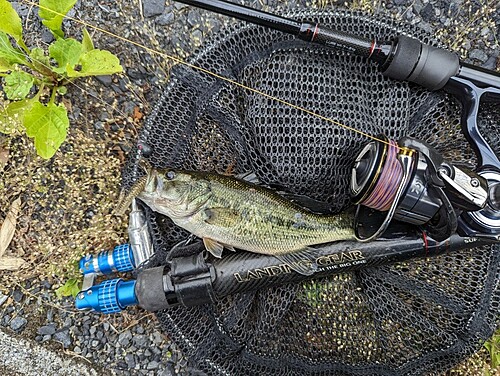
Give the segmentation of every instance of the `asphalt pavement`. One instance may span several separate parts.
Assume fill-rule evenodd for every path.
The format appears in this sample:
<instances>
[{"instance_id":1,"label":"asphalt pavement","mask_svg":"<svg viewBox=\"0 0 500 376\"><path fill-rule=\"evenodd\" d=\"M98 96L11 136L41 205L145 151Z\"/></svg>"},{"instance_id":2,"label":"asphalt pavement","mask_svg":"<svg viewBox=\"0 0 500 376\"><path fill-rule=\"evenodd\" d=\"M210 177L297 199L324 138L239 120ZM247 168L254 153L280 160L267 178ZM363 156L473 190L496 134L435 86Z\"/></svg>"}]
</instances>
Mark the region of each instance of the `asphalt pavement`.
<instances>
[{"instance_id":1,"label":"asphalt pavement","mask_svg":"<svg viewBox=\"0 0 500 376\"><path fill-rule=\"evenodd\" d=\"M5 376L38 376L42 375L53 376L102 376L103 372L92 367L88 363L75 360L75 357L60 352L56 353L39 345L34 342L23 339L19 339L0 330L0 375Z\"/></svg>"}]
</instances>

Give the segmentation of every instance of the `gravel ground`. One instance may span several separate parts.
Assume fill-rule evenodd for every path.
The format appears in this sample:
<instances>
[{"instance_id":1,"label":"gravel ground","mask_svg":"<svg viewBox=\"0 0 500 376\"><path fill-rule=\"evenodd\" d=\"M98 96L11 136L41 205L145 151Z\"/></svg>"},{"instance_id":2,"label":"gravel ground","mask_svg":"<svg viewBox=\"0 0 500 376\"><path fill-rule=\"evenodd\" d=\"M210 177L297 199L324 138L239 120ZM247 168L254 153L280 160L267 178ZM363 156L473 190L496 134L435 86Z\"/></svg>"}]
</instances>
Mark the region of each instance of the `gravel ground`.
<instances>
[{"instance_id":1,"label":"gravel ground","mask_svg":"<svg viewBox=\"0 0 500 376\"><path fill-rule=\"evenodd\" d=\"M96 376L104 374L101 370L96 370L87 364L79 364L73 359L62 357L55 352L40 346L34 345L28 341L7 335L0 331L0 361L12 372L18 371L27 376L38 376L41 370L50 375L73 376Z\"/></svg>"},{"instance_id":2,"label":"gravel ground","mask_svg":"<svg viewBox=\"0 0 500 376\"><path fill-rule=\"evenodd\" d=\"M154 315L137 309L132 309L123 314L106 317L97 314L76 312L70 299L56 300L53 290L58 280L44 274L17 282L1 283L4 293L0 295L0 328L11 336L18 346L30 347L29 342L22 342L21 338L38 343L36 350L45 349L46 358L56 353L66 361L78 362L97 368L100 375L194 375L198 374L161 329ZM74 123L81 125L82 130L103 141L110 150L110 160L122 163L133 144L138 122L130 118L138 111L146 116L168 75L171 63L145 52L138 47L106 35L95 36L97 45L117 53L126 69L126 75L119 77L103 77L85 87L85 95L79 100L73 96L71 117ZM70 14L132 40L183 58L190 54L208 37L226 24L234 21L170 1L152 0L113 2L115 1L79 1ZM458 51L470 62L492 69L499 69L500 14L498 1L490 1L491 7L496 7L496 12L476 15L470 12L466 0L391 0L386 3L359 0L349 1L347 5L375 13L389 13L429 31L434 31ZM284 4L275 0L245 1L249 6L293 9L300 6L335 6L341 2L291 0ZM0 374L31 374L30 368L36 367L17 353L10 356L25 364L25 370L13 367L0 356ZM16 6L23 18L37 19L30 6L18 2ZM99 208L90 206L82 216L90 221L98 215ZM0 354L5 355L7 350L4 334L0 331ZM82 121L89 105L93 107L91 121ZM72 375L70 366L63 365L64 371L52 374ZM35 34L39 28L39 22L26 23ZM53 36L45 32L40 37L47 44ZM118 117L124 121L110 123L109 119ZM71 28L71 22L65 21L66 27ZM101 99L92 103L94 96Z\"/></svg>"}]
</instances>

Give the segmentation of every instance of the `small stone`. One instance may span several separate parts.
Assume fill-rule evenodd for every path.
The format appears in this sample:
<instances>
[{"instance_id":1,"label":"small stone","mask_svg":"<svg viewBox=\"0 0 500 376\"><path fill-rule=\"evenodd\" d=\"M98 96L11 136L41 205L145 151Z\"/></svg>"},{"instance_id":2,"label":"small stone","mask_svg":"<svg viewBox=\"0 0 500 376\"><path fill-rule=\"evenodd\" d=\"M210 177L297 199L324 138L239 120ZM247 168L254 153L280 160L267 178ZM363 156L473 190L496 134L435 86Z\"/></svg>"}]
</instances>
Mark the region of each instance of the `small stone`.
<instances>
[{"instance_id":1,"label":"small stone","mask_svg":"<svg viewBox=\"0 0 500 376\"><path fill-rule=\"evenodd\" d=\"M108 87L112 84L112 79L111 75L98 75L100 76L95 76L98 81L105 86Z\"/></svg>"},{"instance_id":2,"label":"small stone","mask_svg":"<svg viewBox=\"0 0 500 376\"><path fill-rule=\"evenodd\" d=\"M93 340L91 344L91 346L95 348L96 347L100 344L100 341L96 340Z\"/></svg>"},{"instance_id":3,"label":"small stone","mask_svg":"<svg viewBox=\"0 0 500 376\"><path fill-rule=\"evenodd\" d=\"M16 289L15 291L14 289L13 296L12 294L14 300L17 302L21 302L21 299L22 301L24 295L20 290Z\"/></svg>"},{"instance_id":4,"label":"small stone","mask_svg":"<svg viewBox=\"0 0 500 376\"><path fill-rule=\"evenodd\" d=\"M65 329L57 332L53 335L53 339L63 344L64 348L68 348L71 345L72 341L68 329Z\"/></svg>"},{"instance_id":5,"label":"small stone","mask_svg":"<svg viewBox=\"0 0 500 376\"><path fill-rule=\"evenodd\" d=\"M201 31L198 29L196 29L192 34L192 38L196 41L200 42L201 43L203 39L203 35Z\"/></svg>"},{"instance_id":6,"label":"small stone","mask_svg":"<svg viewBox=\"0 0 500 376\"><path fill-rule=\"evenodd\" d=\"M496 69L496 65L497 57L493 56L492 56L483 64L484 68L485 68L493 70Z\"/></svg>"},{"instance_id":7,"label":"small stone","mask_svg":"<svg viewBox=\"0 0 500 376\"><path fill-rule=\"evenodd\" d=\"M150 361L152 362L149 362L147 366L147 370L157 369L159 365L159 363L155 361Z\"/></svg>"},{"instance_id":8,"label":"small stone","mask_svg":"<svg viewBox=\"0 0 500 376\"><path fill-rule=\"evenodd\" d=\"M175 370L171 369L172 368L167 368L158 373L158 376L174 376L175 374Z\"/></svg>"},{"instance_id":9,"label":"small stone","mask_svg":"<svg viewBox=\"0 0 500 376\"><path fill-rule=\"evenodd\" d=\"M157 345L161 345L163 342L163 338L161 334L157 331L156 330L153 334L153 342Z\"/></svg>"},{"instance_id":10,"label":"small stone","mask_svg":"<svg viewBox=\"0 0 500 376\"><path fill-rule=\"evenodd\" d=\"M2 324L3 326L7 326L9 325L10 317L8 314L5 314L2 318Z\"/></svg>"},{"instance_id":11,"label":"small stone","mask_svg":"<svg viewBox=\"0 0 500 376\"><path fill-rule=\"evenodd\" d=\"M50 340L51 339L51 335L44 335L42 339L42 342L46 342Z\"/></svg>"},{"instance_id":12,"label":"small stone","mask_svg":"<svg viewBox=\"0 0 500 376\"><path fill-rule=\"evenodd\" d=\"M177 10L181 10L182 9L188 7L188 5L183 3L178 2L174 2L174 6Z\"/></svg>"},{"instance_id":13,"label":"small stone","mask_svg":"<svg viewBox=\"0 0 500 376\"><path fill-rule=\"evenodd\" d=\"M220 30L221 26L220 22L218 20L214 19L210 19L208 22L209 29L212 33L216 33Z\"/></svg>"},{"instance_id":14,"label":"small stone","mask_svg":"<svg viewBox=\"0 0 500 376\"><path fill-rule=\"evenodd\" d=\"M146 347L148 344L148 340L146 336L144 335L138 335L134 337L133 341L136 347Z\"/></svg>"},{"instance_id":15,"label":"small stone","mask_svg":"<svg viewBox=\"0 0 500 376\"><path fill-rule=\"evenodd\" d=\"M42 41L48 44L50 44L53 40L54 42L54 37L52 33L50 31L46 30L47 31L42 32L41 37Z\"/></svg>"},{"instance_id":16,"label":"small stone","mask_svg":"<svg viewBox=\"0 0 500 376\"><path fill-rule=\"evenodd\" d=\"M129 329L119 335L118 342L121 346L126 347L128 346L131 339L132 339L132 335Z\"/></svg>"},{"instance_id":17,"label":"small stone","mask_svg":"<svg viewBox=\"0 0 500 376\"><path fill-rule=\"evenodd\" d=\"M143 3L143 12L145 17L150 17L160 15L162 14L165 8L165 1L163 0L144 0Z\"/></svg>"},{"instance_id":18,"label":"small stone","mask_svg":"<svg viewBox=\"0 0 500 376\"><path fill-rule=\"evenodd\" d=\"M490 34L491 32L491 31L488 27L484 27L481 31L481 36L484 37Z\"/></svg>"},{"instance_id":19,"label":"small stone","mask_svg":"<svg viewBox=\"0 0 500 376\"><path fill-rule=\"evenodd\" d=\"M136 364L133 354L128 354L125 356L125 360L129 368L134 368Z\"/></svg>"},{"instance_id":20,"label":"small stone","mask_svg":"<svg viewBox=\"0 0 500 376\"><path fill-rule=\"evenodd\" d=\"M488 56L484 51L477 49L473 49L469 54L469 58L478 60L484 63L485 62L488 60Z\"/></svg>"},{"instance_id":21,"label":"small stone","mask_svg":"<svg viewBox=\"0 0 500 376\"><path fill-rule=\"evenodd\" d=\"M47 280L44 280L42 283L43 288L48 289L46 290L50 290L52 288L52 284Z\"/></svg>"},{"instance_id":22,"label":"small stone","mask_svg":"<svg viewBox=\"0 0 500 376\"><path fill-rule=\"evenodd\" d=\"M164 26L173 24L175 19L174 13L170 12L171 13L165 13L156 19L156 23L161 26Z\"/></svg>"},{"instance_id":23,"label":"small stone","mask_svg":"<svg viewBox=\"0 0 500 376\"><path fill-rule=\"evenodd\" d=\"M67 317L64 321L63 325L64 327L68 327L68 328L73 326L73 322L71 318L72 317Z\"/></svg>"},{"instance_id":24,"label":"small stone","mask_svg":"<svg viewBox=\"0 0 500 376\"><path fill-rule=\"evenodd\" d=\"M0 293L0 306L3 305L8 298L7 296Z\"/></svg>"},{"instance_id":25,"label":"small stone","mask_svg":"<svg viewBox=\"0 0 500 376\"><path fill-rule=\"evenodd\" d=\"M103 327L104 331L108 331L110 327L110 324L106 322L104 324L103 322Z\"/></svg>"},{"instance_id":26,"label":"small stone","mask_svg":"<svg viewBox=\"0 0 500 376\"><path fill-rule=\"evenodd\" d=\"M140 325L139 325L134 329L136 329L136 333L140 334L144 334L145 332L144 328Z\"/></svg>"},{"instance_id":27,"label":"small stone","mask_svg":"<svg viewBox=\"0 0 500 376\"><path fill-rule=\"evenodd\" d=\"M25 326L27 324L27 320L25 318L21 317L16 317L10 321L10 328L15 331L22 331L22 330Z\"/></svg>"},{"instance_id":28,"label":"small stone","mask_svg":"<svg viewBox=\"0 0 500 376\"><path fill-rule=\"evenodd\" d=\"M201 18L199 12L196 10L191 10L188 14L187 20L190 26L194 27L199 25L201 22Z\"/></svg>"},{"instance_id":29,"label":"small stone","mask_svg":"<svg viewBox=\"0 0 500 376\"><path fill-rule=\"evenodd\" d=\"M99 121L97 121L96 123L95 121L94 128L95 130L100 131L104 130L104 126L103 122Z\"/></svg>"},{"instance_id":30,"label":"small stone","mask_svg":"<svg viewBox=\"0 0 500 376\"><path fill-rule=\"evenodd\" d=\"M30 9L27 5L22 2L12 2L12 5L13 7L20 16L23 17L27 16L31 8Z\"/></svg>"},{"instance_id":31,"label":"small stone","mask_svg":"<svg viewBox=\"0 0 500 376\"><path fill-rule=\"evenodd\" d=\"M435 13L433 7L430 3L427 3L422 9L420 13L420 14L423 19L428 21L435 16Z\"/></svg>"},{"instance_id":32,"label":"small stone","mask_svg":"<svg viewBox=\"0 0 500 376\"><path fill-rule=\"evenodd\" d=\"M82 350L79 346L75 346L73 350L75 353L80 354L82 353Z\"/></svg>"},{"instance_id":33,"label":"small stone","mask_svg":"<svg viewBox=\"0 0 500 376\"><path fill-rule=\"evenodd\" d=\"M37 333L41 335L53 335L56 331L55 326L53 324L49 325L43 326L38 329Z\"/></svg>"}]
</instances>

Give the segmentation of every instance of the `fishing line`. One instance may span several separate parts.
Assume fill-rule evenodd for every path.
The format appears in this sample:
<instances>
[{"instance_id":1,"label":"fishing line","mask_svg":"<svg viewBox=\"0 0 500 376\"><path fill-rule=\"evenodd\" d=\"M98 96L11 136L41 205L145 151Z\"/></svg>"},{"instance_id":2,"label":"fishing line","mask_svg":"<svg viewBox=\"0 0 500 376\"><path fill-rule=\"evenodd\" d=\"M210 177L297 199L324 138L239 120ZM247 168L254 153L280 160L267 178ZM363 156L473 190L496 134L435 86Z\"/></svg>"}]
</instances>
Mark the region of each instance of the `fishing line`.
<instances>
[{"instance_id":1,"label":"fishing line","mask_svg":"<svg viewBox=\"0 0 500 376\"><path fill-rule=\"evenodd\" d=\"M300 106L279 98L266 93L262 91L243 84L239 82L206 69L187 62L179 58L146 46L140 43L131 40L107 30L71 16L66 15L35 3L29 0L23 0L24 3L43 9L84 26L100 32L127 43L134 45L143 49L150 53L159 55L176 63L189 67L236 86L251 92L262 96L310 115L343 128L349 130L376 141L390 146L389 142L347 125L340 122L317 113ZM396 145L397 150L406 149Z\"/></svg>"},{"instance_id":2,"label":"fishing line","mask_svg":"<svg viewBox=\"0 0 500 376\"><path fill-rule=\"evenodd\" d=\"M385 153L385 160L379 176L376 180L375 186L368 197L361 203L366 206L381 211L385 211L389 210L395 198L399 186L403 178L403 168L397 157L398 153L398 147L395 141L389 139L389 146Z\"/></svg>"}]
</instances>

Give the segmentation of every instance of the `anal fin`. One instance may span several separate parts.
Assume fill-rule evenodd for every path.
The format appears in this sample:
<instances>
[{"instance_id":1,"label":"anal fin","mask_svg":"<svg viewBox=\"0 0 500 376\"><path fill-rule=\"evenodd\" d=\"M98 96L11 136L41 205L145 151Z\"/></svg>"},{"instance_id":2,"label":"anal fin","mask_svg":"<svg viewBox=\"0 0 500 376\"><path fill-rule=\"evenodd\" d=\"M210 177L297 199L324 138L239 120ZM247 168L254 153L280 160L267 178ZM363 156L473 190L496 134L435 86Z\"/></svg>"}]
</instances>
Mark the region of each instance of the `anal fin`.
<instances>
[{"instance_id":1,"label":"anal fin","mask_svg":"<svg viewBox=\"0 0 500 376\"><path fill-rule=\"evenodd\" d=\"M236 251L234 247L230 245L224 244L224 248L225 248L233 252L237 252Z\"/></svg>"},{"instance_id":2,"label":"anal fin","mask_svg":"<svg viewBox=\"0 0 500 376\"><path fill-rule=\"evenodd\" d=\"M277 258L299 274L306 275L308 276L314 274L318 270L318 266L316 262L316 249L308 247L294 252L284 254L276 255L274 256Z\"/></svg>"}]
</instances>

